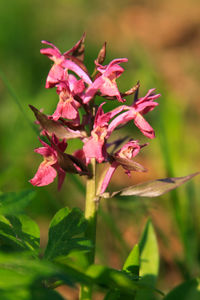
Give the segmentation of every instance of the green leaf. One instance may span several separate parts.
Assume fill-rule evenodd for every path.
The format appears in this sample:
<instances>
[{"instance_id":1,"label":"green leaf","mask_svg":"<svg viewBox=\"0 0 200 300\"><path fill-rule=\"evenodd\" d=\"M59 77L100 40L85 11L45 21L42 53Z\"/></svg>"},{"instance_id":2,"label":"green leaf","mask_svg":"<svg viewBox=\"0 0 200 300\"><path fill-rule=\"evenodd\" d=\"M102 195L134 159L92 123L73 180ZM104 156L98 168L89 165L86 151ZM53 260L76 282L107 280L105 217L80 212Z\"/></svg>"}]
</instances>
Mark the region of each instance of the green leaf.
<instances>
[{"instance_id":1,"label":"green leaf","mask_svg":"<svg viewBox=\"0 0 200 300\"><path fill-rule=\"evenodd\" d=\"M121 296L119 291L118 290L114 291L112 291L112 290L108 292L104 298L104 300L120 300L120 298ZM133 298L132 294L131 297L130 295L125 295L127 296L123 299L125 299L129 300L129 296L132 298L131 300L133 299Z\"/></svg>"},{"instance_id":2,"label":"green leaf","mask_svg":"<svg viewBox=\"0 0 200 300\"><path fill-rule=\"evenodd\" d=\"M50 225L49 232L49 237L48 242L45 253L45 259L53 259L59 256L64 256L68 255L72 251L83 251L90 250L91 246L90 242L79 235L83 235L85 231L87 226L87 222L83 215L82 211L77 208L71 210L67 208L63 208L59 210L53 218Z\"/></svg>"},{"instance_id":3,"label":"green leaf","mask_svg":"<svg viewBox=\"0 0 200 300\"><path fill-rule=\"evenodd\" d=\"M4 291L0 291L0 299L5 300L31 300L35 299L40 300L63 300L64 298L59 294L56 291L52 290L42 287L34 287L30 288L24 288L12 290Z\"/></svg>"},{"instance_id":4,"label":"green leaf","mask_svg":"<svg viewBox=\"0 0 200 300\"><path fill-rule=\"evenodd\" d=\"M45 261L41 261L37 259L33 259L33 258L23 253L17 254L16 253L12 254L6 254L0 252L0 290L11 290L20 288L23 288L27 286L31 286L36 280L49 278L53 276L57 276L60 272L58 268L54 265L49 262Z\"/></svg>"},{"instance_id":5,"label":"green leaf","mask_svg":"<svg viewBox=\"0 0 200 300\"><path fill-rule=\"evenodd\" d=\"M137 280L137 278L139 274L139 249L138 245L135 245L126 260L123 267L123 270L132 276L133 280ZM113 291L109 291L106 295L104 299L105 300L118 300L123 299L132 300L134 296L132 294L131 296L126 293L121 293L120 290L117 290Z\"/></svg>"},{"instance_id":6,"label":"green leaf","mask_svg":"<svg viewBox=\"0 0 200 300\"><path fill-rule=\"evenodd\" d=\"M40 300L64 300L64 298L57 292L53 290L48 289L41 286L33 286L30 291L31 297L26 300L31 300L35 299ZM67 300L66 297L65 300Z\"/></svg>"},{"instance_id":7,"label":"green leaf","mask_svg":"<svg viewBox=\"0 0 200 300\"><path fill-rule=\"evenodd\" d=\"M127 272L130 272L132 275L139 276L140 259L139 246L136 244L133 248L126 260L123 267L123 270Z\"/></svg>"},{"instance_id":8,"label":"green leaf","mask_svg":"<svg viewBox=\"0 0 200 300\"><path fill-rule=\"evenodd\" d=\"M140 261L141 259L140 268L140 274L138 274L142 277L140 281L141 283L150 285L155 288L156 280L158 275L159 267L159 254L156 236L154 230L153 226L150 220L148 220L144 229L141 240L139 244L140 254ZM140 290L136 295L136 300L140 300L145 299L145 300L152 299L152 293L148 292L145 290Z\"/></svg>"},{"instance_id":9,"label":"green leaf","mask_svg":"<svg viewBox=\"0 0 200 300\"><path fill-rule=\"evenodd\" d=\"M101 197L106 198L111 198L115 196L130 196L151 197L157 197L174 189L188 181L195 176L196 176L200 174L200 172L198 172L182 177L175 177L160 179L155 180L146 182L141 184L134 185L123 189L122 190L110 193L109 192L105 193L102 194Z\"/></svg>"},{"instance_id":10,"label":"green leaf","mask_svg":"<svg viewBox=\"0 0 200 300\"><path fill-rule=\"evenodd\" d=\"M36 194L34 190L23 190L25 191L4 193L0 195L0 214L10 214L14 213L15 214L21 212L28 204L33 198L35 195Z\"/></svg>"},{"instance_id":11,"label":"green leaf","mask_svg":"<svg viewBox=\"0 0 200 300\"><path fill-rule=\"evenodd\" d=\"M159 291L155 289L150 285L133 279L133 276L129 276L128 272L121 271L103 266L101 265L91 265L86 272L86 274L92 278L96 284L100 286L101 287L106 288L112 291L116 291L117 290L121 292L119 293L122 293L130 295L135 295L135 292L141 289L145 289L148 293L152 291L156 291L159 292Z\"/></svg>"},{"instance_id":12,"label":"green leaf","mask_svg":"<svg viewBox=\"0 0 200 300\"><path fill-rule=\"evenodd\" d=\"M31 300L31 296L29 290L26 288L17 288L19 289L9 290L11 289L4 291L6 290L0 290L0 299L7 300L29 300L29 299Z\"/></svg>"},{"instance_id":13,"label":"green leaf","mask_svg":"<svg viewBox=\"0 0 200 300\"><path fill-rule=\"evenodd\" d=\"M198 278L194 278L196 279L189 280L179 285L169 292L163 299L164 300L175 300L179 299L184 300L199 300L200 298L200 279Z\"/></svg>"},{"instance_id":14,"label":"green leaf","mask_svg":"<svg viewBox=\"0 0 200 300\"><path fill-rule=\"evenodd\" d=\"M5 217L0 215L0 245L2 250L11 251L17 251L22 250L20 251L25 251L29 250L35 254L39 251L40 243L40 233L38 225L31 219L25 215L11 216L9 215Z\"/></svg>"}]
</instances>

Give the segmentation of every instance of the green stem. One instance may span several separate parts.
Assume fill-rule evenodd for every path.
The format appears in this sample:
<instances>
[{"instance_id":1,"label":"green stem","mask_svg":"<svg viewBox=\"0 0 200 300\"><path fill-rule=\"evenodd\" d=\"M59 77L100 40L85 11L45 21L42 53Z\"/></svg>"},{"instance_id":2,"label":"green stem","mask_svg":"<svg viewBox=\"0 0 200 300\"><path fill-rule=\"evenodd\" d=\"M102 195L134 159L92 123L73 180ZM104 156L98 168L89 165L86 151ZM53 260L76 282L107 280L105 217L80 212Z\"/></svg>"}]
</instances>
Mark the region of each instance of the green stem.
<instances>
[{"instance_id":1,"label":"green stem","mask_svg":"<svg viewBox=\"0 0 200 300\"><path fill-rule=\"evenodd\" d=\"M85 217L88 221L88 226L86 231L85 236L88 239L92 242L93 247L89 253L88 254L88 261L89 265L94 263L95 257L96 232L97 217L97 213L98 203L96 197L96 160L92 158L91 163L91 174L92 174L90 178L88 178L86 186L86 191L85 212ZM80 295L80 300L91 300L92 298L92 286L90 285L83 285L85 286L81 286Z\"/></svg>"}]
</instances>

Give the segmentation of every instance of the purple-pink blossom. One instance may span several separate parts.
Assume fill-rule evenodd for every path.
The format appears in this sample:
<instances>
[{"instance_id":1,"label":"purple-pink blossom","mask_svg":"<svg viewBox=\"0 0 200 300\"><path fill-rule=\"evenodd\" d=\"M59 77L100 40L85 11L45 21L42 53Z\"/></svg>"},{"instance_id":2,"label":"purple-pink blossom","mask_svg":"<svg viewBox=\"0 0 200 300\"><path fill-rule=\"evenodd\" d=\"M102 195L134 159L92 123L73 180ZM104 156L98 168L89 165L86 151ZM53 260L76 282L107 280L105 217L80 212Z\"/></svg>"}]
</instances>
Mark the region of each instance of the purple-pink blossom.
<instances>
[{"instance_id":1,"label":"purple-pink blossom","mask_svg":"<svg viewBox=\"0 0 200 300\"><path fill-rule=\"evenodd\" d=\"M122 58L120 59L115 59L111 61L108 65L104 66L101 65L96 63L97 65L97 70L98 70L100 74L98 76L91 85L90 84L88 88L86 91L84 96L83 97L83 101L84 103L88 103L94 96L97 92L99 90L103 96L115 96L119 102L124 102L119 91L116 83L116 79L123 73L124 69L118 64L125 62L129 61L128 60L127 58Z\"/></svg>"},{"instance_id":2,"label":"purple-pink blossom","mask_svg":"<svg viewBox=\"0 0 200 300\"><path fill-rule=\"evenodd\" d=\"M53 182L56 176L58 175L58 189L60 189L63 183L65 176L65 172L60 166L58 162L58 151L64 152L67 146L67 144L64 139L61 143L54 135L53 138L53 142L50 146L40 139L39 139L43 147L42 147L35 149L35 152L38 153L43 156L44 160L43 161L40 165L35 175L30 181L31 184L35 186L44 186L49 184ZM55 144L56 148L54 146Z\"/></svg>"},{"instance_id":3,"label":"purple-pink blossom","mask_svg":"<svg viewBox=\"0 0 200 300\"><path fill-rule=\"evenodd\" d=\"M91 78L84 63L84 45L85 33L80 40L69 50L63 53L53 44L46 41L41 41L48 47L41 49L41 53L47 56L53 63L46 80L46 88L55 87L59 98L55 110L51 116L48 116L38 110L34 107L30 106L34 113L42 129L42 134L47 136L52 145L49 145L40 140L43 146L34 151L42 155L44 160L40 165L35 175L30 181L33 185L42 186L51 183L58 174L58 186L61 187L65 176L65 172L77 173L80 175L91 175L87 166L93 157L98 163L109 162L110 166L107 172L100 192L104 192L116 168L120 165L124 168L126 172L129 176L131 171L144 171L144 168L132 160L144 145L140 145L137 141L132 140L125 144L119 151L113 154L108 152L110 143L108 140L113 132L131 121L135 124L146 137L151 138L155 138L155 132L149 123L145 120L144 115L153 110L158 104L155 100L160 97L160 94L155 94L155 89L150 89L145 96L138 99L139 82L126 92L120 92L116 81L124 71L120 64L128 61L128 58L122 58L114 59L106 65L102 66L106 53L106 43L102 48L95 62L93 74ZM66 140L77 138L83 143L82 149L79 149L71 155L64 152L67 146ZM110 100L114 100L119 105L114 109L104 113L103 105L106 105L105 99ZM127 105L124 98L130 96L135 93L136 100L131 105ZM101 104L95 102L95 95L102 96L104 100Z\"/></svg>"},{"instance_id":4,"label":"purple-pink blossom","mask_svg":"<svg viewBox=\"0 0 200 300\"><path fill-rule=\"evenodd\" d=\"M145 171L147 170L137 163L131 161L131 159L137 155L142 147L146 146L148 144L140 145L139 145L138 141L137 141L132 140L127 143L118 151L114 154L115 155L110 156L111 164L106 174L102 183L100 193L104 193L113 175L117 168L117 167L121 165L125 170L125 173L130 176L130 172L133 171Z\"/></svg>"},{"instance_id":5,"label":"purple-pink blossom","mask_svg":"<svg viewBox=\"0 0 200 300\"><path fill-rule=\"evenodd\" d=\"M148 122L144 119L143 114L145 114L150 111L154 109L154 107L158 105L158 103L153 101L161 96L159 95L161 94L154 94L154 89L152 89L148 91L148 92L145 96L145 97L139 99L130 106L124 105L123 106L123 110L125 111L114 119L109 126L109 131L112 132L117 126L125 124L130 121L133 120L135 124L146 137L151 138L151 139L155 137L155 133L153 129Z\"/></svg>"},{"instance_id":6,"label":"purple-pink blossom","mask_svg":"<svg viewBox=\"0 0 200 300\"><path fill-rule=\"evenodd\" d=\"M40 50L41 53L49 57L54 63L50 70L48 75L47 78L45 87L48 88L54 87L57 84L62 80L65 80L65 76L68 70L72 71L80 77L85 82L88 84L92 84L92 82L88 74L77 64L72 60L70 58L69 53L75 50L75 47L78 47L79 42L71 49L63 54L61 54L61 53L57 47L51 43L43 40L42 43L51 46L51 48L44 48Z\"/></svg>"},{"instance_id":7,"label":"purple-pink blossom","mask_svg":"<svg viewBox=\"0 0 200 300\"><path fill-rule=\"evenodd\" d=\"M112 132L109 129L109 121L119 113L120 113L124 106L120 106L110 112L104 113L102 106L106 103L104 101L99 107L96 113L93 128L91 132L91 136L90 137L85 139L83 148L86 158L87 163L90 162L91 157L92 158L96 158L96 160L100 163L106 160L107 159L106 142ZM113 130L115 129L114 127Z\"/></svg>"},{"instance_id":8,"label":"purple-pink blossom","mask_svg":"<svg viewBox=\"0 0 200 300\"><path fill-rule=\"evenodd\" d=\"M79 102L74 99L75 94L76 95L80 95L83 91L85 87L85 86L82 79L78 80L74 76L70 74L69 76L68 74L68 80L63 81L59 81L61 82L55 86L57 86L57 92L59 96L59 101L56 109L52 116L54 120L58 120L60 117L75 121L79 124L79 115L78 108L81 106Z\"/></svg>"}]
</instances>

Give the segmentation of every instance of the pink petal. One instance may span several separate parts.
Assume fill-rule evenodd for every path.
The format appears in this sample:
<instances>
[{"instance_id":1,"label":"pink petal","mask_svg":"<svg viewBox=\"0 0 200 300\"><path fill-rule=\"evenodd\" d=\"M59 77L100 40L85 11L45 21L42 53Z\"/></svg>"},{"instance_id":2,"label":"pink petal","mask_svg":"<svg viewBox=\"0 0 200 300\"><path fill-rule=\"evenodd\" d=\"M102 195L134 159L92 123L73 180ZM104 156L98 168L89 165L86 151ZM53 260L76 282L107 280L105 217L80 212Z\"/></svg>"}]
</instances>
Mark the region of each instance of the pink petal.
<instances>
[{"instance_id":1,"label":"pink petal","mask_svg":"<svg viewBox=\"0 0 200 300\"><path fill-rule=\"evenodd\" d=\"M145 136L151 139L155 138L155 133L153 129L149 124L143 117L141 114L137 113L135 119L134 117L134 122L135 124L141 131Z\"/></svg>"},{"instance_id":2,"label":"pink petal","mask_svg":"<svg viewBox=\"0 0 200 300\"><path fill-rule=\"evenodd\" d=\"M39 167L38 170L35 175L30 181L31 184L35 186L44 186L49 184L52 183L55 178L57 174L56 170L51 166L47 164L45 163L47 162L42 162Z\"/></svg>"},{"instance_id":3,"label":"pink petal","mask_svg":"<svg viewBox=\"0 0 200 300\"><path fill-rule=\"evenodd\" d=\"M109 168L105 176L101 187L100 194L104 193L115 171L118 166L118 163L117 162L113 162Z\"/></svg>"},{"instance_id":4,"label":"pink petal","mask_svg":"<svg viewBox=\"0 0 200 300\"><path fill-rule=\"evenodd\" d=\"M92 85L92 81L91 80L84 70L77 65L77 64L70 60L64 60L62 63L62 67L63 67L72 71L77 74L80 78L82 78L84 81L85 82L90 85L91 83Z\"/></svg>"},{"instance_id":5,"label":"pink petal","mask_svg":"<svg viewBox=\"0 0 200 300\"><path fill-rule=\"evenodd\" d=\"M61 117L68 119L76 119L78 115L78 111L76 107L76 106L73 101L68 101L68 100L64 102L61 99L58 104L56 110L52 116L54 120L58 120Z\"/></svg>"},{"instance_id":6,"label":"pink petal","mask_svg":"<svg viewBox=\"0 0 200 300\"><path fill-rule=\"evenodd\" d=\"M86 91L84 96L82 97L83 101L85 104L89 102L94 96L100 87L103 82L102 76L99 77L90 85Z\"/></svg>"},{"instance_id":7,"label":"pink petal","mask_svg":"<svg viewBox=\"0 0 200 300\"><path fill-rule=\"evenodd\" d=\"M47 78L45 87L48 88L54 87L60 80L62 80L64 72L63 68L60 65L54 64L50 70L48 75Z\"/></svg>"},{"instance_id":8,"label":"pink petal","mask_svg":"<svg viewBox=\"0 0 200 300\"><path fill-rule=\"evenodd\" d=\"M96 158L96 159L99 163L103 162L106 158L107 155L106 154L104 142L104 140L101 140L99 141L92 137L85 142L85 143L83 147L83 150L85 154L86 159L87 163L91 158Z\"/></svg>"},{"instance_id":9,"label":"pink petal","mask_svg":"<svg viewBox=\"0 0 200 300\"><path fill-rule=\"evenodd\" d=\"M127 142L115 155L120 157L130 159L136 156L139 152L141 148L141 147L138 142L139 141L130 140L132 141ZM142 146L144 146L143 144Z\"/></svg>"},{"instance_id":10,"label":"pink petal","mask_svg":"<svg viewBox=\"0 0 200 300\"><path fill-rule=\"evenodd\" d=\"M150 101L148 102L139 103L138 105L137 101L134 105L135 110L141 113L141 114L145 114L148 113L148 112L153 110L158 104L157 102Z\"/></svg>"},{"instance_id":11,"label":"pink petal","mask_svg":"<svg viewBox=\"0 0 200 300\"><path fill-rule=\"evenodd\" d=\"M54 151L54 150L49 147L39 147L41 148L37 148L33 151L45 157L48 157L52 155Z\"/></svg>"},{"instance_id":12,"label":"pink petal","mask_svg":"<svg viewBox=\"0 0 200 300\"><path fill-rule=\"evenodd\" d=\"M109 125L108 128L108 136L110 136L113 131L117 126L126 124L126 123L135 118L137 112L133 109L129 110L121 114L114 119L113 120ZM127 109L127 107L125 106L123 106L123 109Z\"/></svg>"},{"instance_id":13,"label":"pink petal","mask_svg":"<svg viewBox=\"0 0 200 300\"><path fill-rule=\"evenodd\" d=\"M110 96L116 96L117 98L120 102L124 102L123 101L121 97L120 93L117 86L116 82L112 81L107 78L105 78L102 83L99 87L99 89L103 95Z\"/></svg>"},{"instance_id":14,"label":"pink petal","mask_svg":"<svg viewBox=\"0 0 200 300\"><path fill-rule=\"evenodd\" d=\"M58 48L52 43L45 40L42 40L41 43L44 44L51 46L51 47L59 53L61 54Z\"/></svg>"},{"instance_id":15,"label":"pink petal","mask_svg":"<svg viewBox=\"0 0 200 300\"><path fill-rule=\"evenodd\" d=\"M57 50L50 48L43 48L45 49L41 49L40 52L42 54L47 56L52 60L53 60L55 63L56 59L59 59L61 56L60 52L57 51Z\"/></svg>"}]
</instances>

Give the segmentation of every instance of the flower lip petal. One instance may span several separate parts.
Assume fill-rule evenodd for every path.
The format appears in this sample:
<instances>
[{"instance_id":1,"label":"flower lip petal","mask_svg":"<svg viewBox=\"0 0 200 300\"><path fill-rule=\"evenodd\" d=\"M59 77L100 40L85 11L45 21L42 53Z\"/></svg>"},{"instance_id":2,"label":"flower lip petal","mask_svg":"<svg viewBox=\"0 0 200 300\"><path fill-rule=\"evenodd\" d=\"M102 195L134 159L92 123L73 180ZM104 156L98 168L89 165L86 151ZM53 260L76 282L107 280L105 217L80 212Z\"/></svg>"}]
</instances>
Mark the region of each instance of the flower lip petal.
<instances>
[{"instance_id":1,"label":"flower lip petal","mask_svg":"<svg viewBox=\"0 0 200 300\"><path fill-rule=\"evenodd\" d=\"M29 181L32 185L37 186L44 186L49 184L53 182L57 174L56 170L51 166L43 162L42 162L39 167L34 177Z\"/></svg>"}]
</instances>

